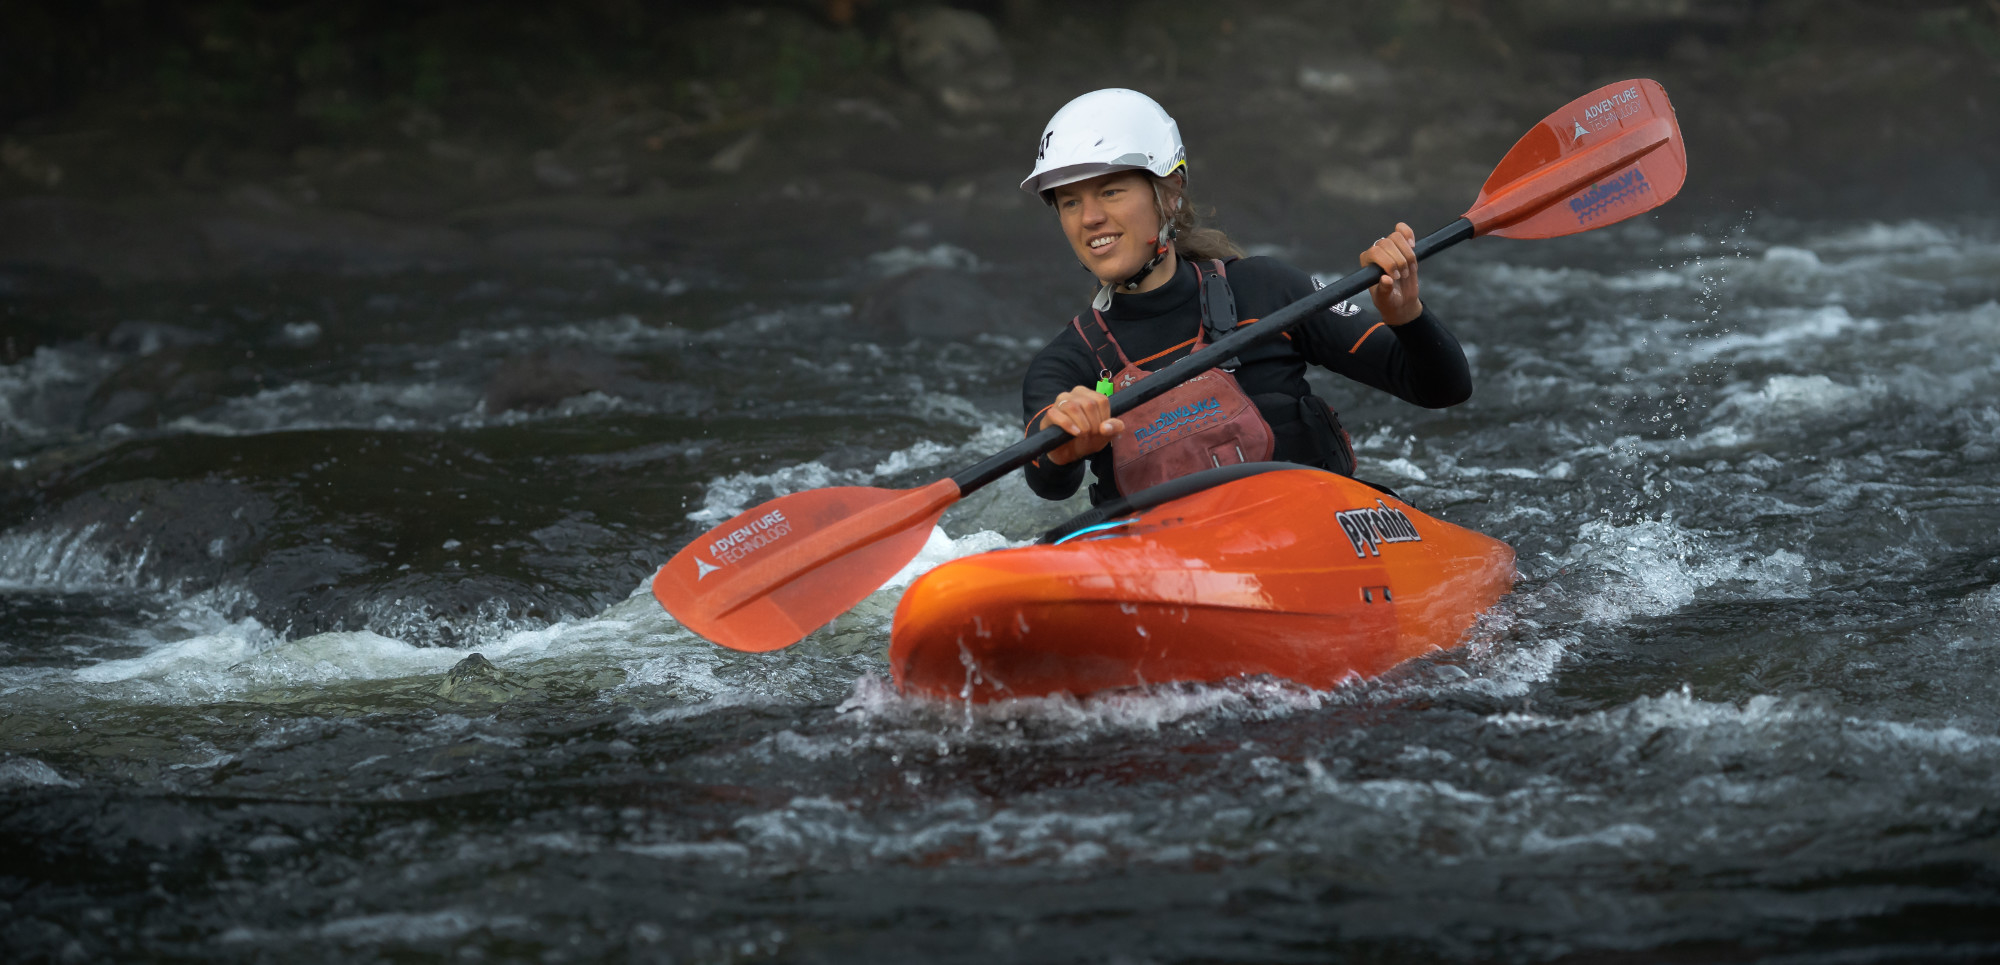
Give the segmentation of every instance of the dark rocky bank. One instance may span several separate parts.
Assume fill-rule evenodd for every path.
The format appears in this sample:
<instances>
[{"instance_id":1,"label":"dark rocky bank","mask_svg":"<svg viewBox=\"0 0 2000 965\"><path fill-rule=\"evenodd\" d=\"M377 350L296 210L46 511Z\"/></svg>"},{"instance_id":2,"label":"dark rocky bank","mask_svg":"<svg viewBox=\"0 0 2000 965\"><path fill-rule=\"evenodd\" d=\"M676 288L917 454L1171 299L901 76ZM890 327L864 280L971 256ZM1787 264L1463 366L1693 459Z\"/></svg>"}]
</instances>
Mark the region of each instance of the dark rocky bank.
<instances>
[{"instance_id":1,"label":"dark rocky bank","mask_svg":"<svg viewBox=\"0 0 2000 965\"><path fill-rule=\"evenodd\" d=\"M10 64L0 96L0 287L15 304L90 287L219 276L554 264L584 256L670 264L683 274L752 283L822 283L886 247L949 244L1052 285L1073 281L1040 207L1016 189L1040 124L1067 98L1100 85L1146 89L1177 114L1190 145L1194 191L1241 241L1327 255L1355 248L1393 218L1426 225L1455 216L1514 138L1547 110L1596 85L1628 76L1653 76L1675 96L1693 167L1684 195L1665 217L1684 220L1753 211L1791 217L1950 217L1993 210L2000 185L2000 2L1763 2L1507 0L1093 4L1022 0L941 7L881 0L707 4L157 3L103 1L14 4L0 59ZM930 290L979 285L1004 316L1013 286L947 267L898 278L902 291L856 293L864 315L906 330L934 323ZM13 311L8 358L47 338L92 334L94 322Z\"/></svg>"}]
</instances>

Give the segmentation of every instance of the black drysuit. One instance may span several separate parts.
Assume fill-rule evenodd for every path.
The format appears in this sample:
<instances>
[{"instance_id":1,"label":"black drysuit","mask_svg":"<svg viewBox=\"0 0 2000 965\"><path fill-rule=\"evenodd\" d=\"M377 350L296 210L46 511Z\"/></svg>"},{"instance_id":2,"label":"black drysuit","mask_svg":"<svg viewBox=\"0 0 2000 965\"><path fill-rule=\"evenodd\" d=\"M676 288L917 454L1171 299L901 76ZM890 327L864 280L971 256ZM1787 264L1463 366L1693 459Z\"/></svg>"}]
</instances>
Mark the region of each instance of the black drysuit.
<instances>
[{"instance_id":1,"label":"black drysuit","mask_svg":"<svg viewBox=\"0 0 2000 965\"><path fill-rule=\"evenodd\" d=\"M1312 394L1304 375L1310 362L1423 407L1440 408L1463 402L1471 393L1470 371L1458 342L1429 309L1402 327L1383 326L1370 312L1342 316L1336 307L1298 324L1284 337L1270 340L1241 353L1234 377L1273 428L1276 460L1312 465L1351 475L1353 456L1330 408ZM1196 268L1183 260L1169 283L1146 293L1115 295L1103 319L1129 359L1140 362L1140 368L1156 372L1189 353L1188 347L1166 351L1194 337L1201 323ZM1057 395L1076 386L1093 386L1104 369L1072 326L1067 323L1031 362L1023 382L1023 407L1031 430ZM1227 263L1227 276L1239 319L1260 319L1310 294L1315 287L1309 275L1276 259L1252 256ZM1089 492L1094 505L1117 496L1109 445L1086 459L1059 466L1045 456L1023 469L1030 488L1045 499L1065 499L1077 490L1087 462L1096 478ZM1097 342L1103 341L1087 311L1081 321ZM1107 344L1103 359L1114 373L1119 363Z\"/></svg>"}]
</instances>

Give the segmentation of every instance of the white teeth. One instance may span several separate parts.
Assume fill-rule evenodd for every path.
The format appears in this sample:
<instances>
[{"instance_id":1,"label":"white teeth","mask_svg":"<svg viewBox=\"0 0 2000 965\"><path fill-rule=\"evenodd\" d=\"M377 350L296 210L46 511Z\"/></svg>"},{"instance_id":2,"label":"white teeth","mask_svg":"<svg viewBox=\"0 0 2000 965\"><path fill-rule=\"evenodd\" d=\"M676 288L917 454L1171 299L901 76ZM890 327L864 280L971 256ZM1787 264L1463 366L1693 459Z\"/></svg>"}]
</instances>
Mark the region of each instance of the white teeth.
<instances>
[{"instance_id":1,"label":"white teeth","mask_svg":"<svg viewBox=\"0 0 2000 965\"><path fill-rule=\"evenodd\" d=\"M1115 236L1105 236L1090 241L1089 246L1093 249L1100 248L1115 241Z\"/></svg>"}]
</instances>

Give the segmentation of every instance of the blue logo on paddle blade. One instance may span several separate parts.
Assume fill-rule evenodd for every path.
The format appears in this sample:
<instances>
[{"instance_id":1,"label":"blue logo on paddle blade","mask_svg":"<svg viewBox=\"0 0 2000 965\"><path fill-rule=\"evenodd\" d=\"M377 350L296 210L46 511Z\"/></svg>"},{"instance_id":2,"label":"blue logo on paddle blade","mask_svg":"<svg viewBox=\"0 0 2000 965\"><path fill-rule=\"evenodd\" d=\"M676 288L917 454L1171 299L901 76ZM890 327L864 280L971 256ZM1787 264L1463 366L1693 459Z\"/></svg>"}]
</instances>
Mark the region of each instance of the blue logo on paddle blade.
<instances>
[{"instance_id":1,"label":"blue logo on paddle blade","mask_svg":"<svg viewBox=\"0 0 2000 965\"><path fill-rule=\"evenodd\" d=\"M1588 224L1628 201L1650 192L1650 186L1641 170L1634 168L1625 173L1599 183L1569 200L1568 204L1576 215L1579 224Z\"/></svg>"}]
</instances>

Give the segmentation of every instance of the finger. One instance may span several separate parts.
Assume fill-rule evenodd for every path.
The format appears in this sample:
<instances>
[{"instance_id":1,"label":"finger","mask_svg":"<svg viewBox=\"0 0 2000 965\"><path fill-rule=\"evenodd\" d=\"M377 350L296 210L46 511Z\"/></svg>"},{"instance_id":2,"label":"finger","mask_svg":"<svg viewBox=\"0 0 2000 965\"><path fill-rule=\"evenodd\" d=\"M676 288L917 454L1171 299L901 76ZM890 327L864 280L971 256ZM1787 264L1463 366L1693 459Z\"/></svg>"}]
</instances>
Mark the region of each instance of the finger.
<instances>
[{"instance_id":1,"label":"finger","mask_svg":"<svg viewBox=\"0 0 2000 965\"><path fill-rule=\"evenodd\" d=\"M1075 417L1072 411L1072 403L1066 399L1060 399L1052 409L1051 414L1058 425L1071 435L1081 435L1081 424Z\"/></svg>"},{"instance_id":2,"label":"finger","mask_svg":"<svg viewBox=\"0 0 2000 965\"><path fill-rule=\"evenodd\" d=\"M1407 270L1414 250L1404 243L1404 239L1398 234L1393 234L1384 239L1384 244L1392 254L1396 261L1399 270Z\"/></svg>"},{"instance_id":3,"label":"finger","mask_svg":"<svg viewBox=\"0 0 2000 965\"><path fill-rule=\"evenodd\" d=\"M1393 277L1393 266L1386 257L1380 241L1364 252L1362 258L1363 264L1372 264L1384 272L1385 277Z\"/></svg>"}]
</instances>

